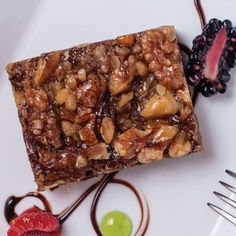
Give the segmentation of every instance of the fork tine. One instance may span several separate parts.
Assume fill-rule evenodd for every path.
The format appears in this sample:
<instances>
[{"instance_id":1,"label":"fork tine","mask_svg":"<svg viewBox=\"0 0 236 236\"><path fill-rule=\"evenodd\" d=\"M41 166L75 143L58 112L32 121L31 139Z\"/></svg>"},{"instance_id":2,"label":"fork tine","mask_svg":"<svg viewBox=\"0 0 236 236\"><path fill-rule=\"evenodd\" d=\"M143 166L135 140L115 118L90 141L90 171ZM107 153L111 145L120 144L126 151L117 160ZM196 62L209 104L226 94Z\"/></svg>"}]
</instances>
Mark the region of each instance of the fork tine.
<instances>
[{"instance_id":1,"label":"fork tine","mask_svg":"<svg viewBox=\"0 0 236 236\"><path fill-rule=\"evenodd\" d=\"M225 170L225 172L234 178L236 178L236 173L229 170Z\"/></svg>"},{"instance_id":2,"label":"fork tine","mask_svg":"<svg viewBox=\"0 0 236 236\"><path fill-rule=\"evenodd\" d=\"M227 189L232 192L236 194L236 188L222 181L219 181L220 185L221 184Z\"/></svg>"},{"instance_id":3,"label":"fork tine","mask_svg":"<svg viewBox=\"0 0 236 236\"><path fill-rule=\"evenodd\" d=\"M214 192L216 191L212 192L219 198L225 202L226 203L235 208L236 208L236 201L235 201L224 195L218 192Z\"/></svg>"},{"instance_id":4,"label":"fork tine","mask_svg":"<svg viewBox=\"0 0 236 236\"><path fill-rule=\"evenodd\" d=\"M236 225L236 218L234 216L220 208L213 204L209 203L206 204L213 210L222 216L226 219L230 221L232 223Z\"/></svg>"}]
</instances>

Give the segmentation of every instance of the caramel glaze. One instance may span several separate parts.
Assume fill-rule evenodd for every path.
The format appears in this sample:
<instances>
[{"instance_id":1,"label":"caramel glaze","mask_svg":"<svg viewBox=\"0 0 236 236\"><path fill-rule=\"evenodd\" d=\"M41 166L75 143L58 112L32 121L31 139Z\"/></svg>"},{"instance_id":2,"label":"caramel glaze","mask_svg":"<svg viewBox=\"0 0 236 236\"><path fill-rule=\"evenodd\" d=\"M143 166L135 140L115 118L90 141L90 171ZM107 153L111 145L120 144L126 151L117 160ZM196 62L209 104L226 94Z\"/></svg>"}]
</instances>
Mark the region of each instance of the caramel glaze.
<instances>
[{"instance_id":1,"label":"caramel glaze","mask_svg":"<svg viewBox=\"0 0 236 236\"><path fill-rule=\"evenodd\" d=\"M99 200L104 190L109 183L118 184L122 185L128 188L132 191L136 198L139 204L141 212L141 216L138 228L134 235L137 236L144 236L147 231L149 225L150 219L150 211L146 198L145 200L145 204L147 212L146 220L144 223L144 204L138 192L135 187L128 182L124 180L113 178L118 173L116 172L104 176L97 182L92 185L72 204L64 210L59 214L55 215L58 219L61 225L67 220L67 219L75 210L86 198L91 193L97 188L97 190L93 198L90 210L90 217L93 227L95 231L98 236L102 236L101 232L100 232L96 216L96 213ZM51 207L47 199L41 194L37 192L31 192L27 194L19 197L11 196L7 199L5 203L4 212L5 218L8 223L13 219L18 216L15 210L17 204L27 197L34 197L38 199L43 203L45 211L52 213ZM195 8L196 8L201 24L202 29L206 23L205 15L200 0L194 0ZM192 50L182 43L179 43L180 48L188 57ZM198 94L197 89L194 89L192 100L194 106L197 100Z\"/></svg>"}]
</instances>

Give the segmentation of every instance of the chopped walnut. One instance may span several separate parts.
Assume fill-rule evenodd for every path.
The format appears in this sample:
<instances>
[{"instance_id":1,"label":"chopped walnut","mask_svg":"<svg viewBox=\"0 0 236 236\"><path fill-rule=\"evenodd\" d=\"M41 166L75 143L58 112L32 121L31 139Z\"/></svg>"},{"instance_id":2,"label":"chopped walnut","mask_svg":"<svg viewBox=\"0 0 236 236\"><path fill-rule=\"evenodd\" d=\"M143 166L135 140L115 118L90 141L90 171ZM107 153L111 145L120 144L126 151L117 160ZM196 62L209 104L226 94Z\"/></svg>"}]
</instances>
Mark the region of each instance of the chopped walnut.
<instances>
[{"instance_id":1,"label":"chopped walnut","mask_svg":"<svg viewBox=\"0 0 236 236\"><path fill-rule=\"evenodd\" d=\"M169 41L172 42L176 39L176 35L174 27L168 27L164 26L159 28L161 31L163 35L164 33L165 38Z\"/></svg>"},{"instance_id":2,"label":"chopped walnut","mask_svg":"<svg viewBox=\"0 0 236 236\"><path fill-rule=\"evenodd\" d=\"M65 84L67 88L68 86L68 88L73 90L77 88L77 83L76 78L77 80L77 75L75 74L69 74L71 75L67 75L66 82Z\"/></svg>"},{"instance_id":3,"label":"chopped walnut","mask_svg":"<svg viewBox=\"0 0 236 236\"><path fill-rule=\"evenodd\" d=\"M169 148L169 156L172 157L177 157L186 155L192 151L192 147L191 143L184 134L179 134L175 139L173 143L172 142Z\"/></svg>"},{"instance_id":4,"label":"chopped walnut","mask_svg":"<svg viewBox=\"0 0 236 236\"><path fill-rule=\"evenodd\" d=\"M129 47L132 47L134 43L135 40L133 35L123 35L125 36L121 36L116 39L119 44Z\"/></svg>"},{"instance_id":5,"label":"chopped walnut","mask_svg":"<svg viewBox=\"0 0 236 236\"><path fill-rule=\"evenodd\" d=\"M146 118L159 118L176 114L179 110L180 108L179 104L171 94L166 94L165 96L155 95L149 99L149 100L145 106L145 107L140 114Z\"/></svg>"},{"instance_id":6,"label":"chopped walnut","mask_svg":"<svg viewBox=\"0 0 236 236\"><path fill-rule=\"evenodd\" d=\"M145 97L147 96L150 91L150 90L152 87L156 82L154 77L155 76L151 74L149 75L148 75L146 79L140 82L139 87L137 89L135 94L137 99L140 100Z\"/></svg>"},{"instance_id":7,"label":"chopped walnut","mask_svg":"<svg viewBox=\"0 0 236 236\"><path fill-rule=\"evenodd\" d=\"M115 132L115 125L112 118L108 117L104 117L102 120L101 126L100 128L100 132L102 137L105 142L105 143L109 144L112 140Z\"/></svg>"},{"instance_id":8,"label":"chopped walnut","mask_svg":"<svg viewBox=\"0 0 236 236\"><path fill-rule=\"evenodd\" d=\"M173 52L176 48L176 45L168 41L166 41L161 47L165 52L169 54L169 53Z\"/></svg>"},{"instance_id":9,"label":"chopped walnut","mask_svg":"<svg viewBox=\"0 0 236 236\"><path fill-rule=\"evenodd\" d=\"M61 131L60 127L58 123L58 118L55 113L54 111L50 111L47 115L46 120L45 118L46 128L46 132L47 142L56 148L56 149L62 146L61 135Z\"/></svg>"},{"instance_id":10,"label":"chopped walnut","mask_svg":"<svg viewBox=\"0 0 236 236\"><path fill-rule=\"evenodd\" d=\"M114 51L119 58L123 61L125 60L130 53L130 49L129 48L124 46L120 46L116 45L114 49Z\"/></svg>"},{"instance_id":11,"label":"chopped walnut","mask_svg":"<svg viewBox=\"0 0 236 236\"><path fill-rule=\"evenodd\" d=\"M18 91L14 89L13 88L13 92L15 100L16 105L18 109L22 106L25 105L26 101L23 91Z\"/></svg>"},{"instance_id":12,"label":"chopped walnut","mask_svg":"<svg viewBox=\"0 0 236 236\"><path fill-rule=\"evenodd\" d=\"M63 133L67 136L71 136L72 137L76 135L78 131L78 127L79 129L78 125L72 123L68 121L62 121L62 129Z\"/></svg>"},{"instance_id":13,"label":"chopped walnut","mask_svg":"<svg viewBox=\"0 0 236 236\"><path fill-rule=\"evenodd\" d=\"M106 56L106 50L104 45L101 44L99 45L95 48L94 52L93 52L95 56L99 59L101 59L101 58Z\"/></svg>"},{"instance_id":14,"label":"chopped walnut","mask_svg":"<svg viewBox=\"0 0 236 236\"><path fill-rule=\"evenodd\" d=\"M82 68L83 69L79 69L77 75L79 80L83 82L86 81L86 70Z\"/></svg>"},{"instance_id":15,"label":"chopped walnut","mask_svg":"<svg viewBox=\"0 0 236 236\"><path fill-rule=\"evenodd\" d=\"M99 93L99 87L100 85L99 80L96 75L92 74L88 75L87 81L85 81L82 85L77 88L77 93L78 103L79 103L84 106L89 108L93 108L96 104L98 99Z\"/></svg>"},{"instance_id":16,"label":"chopped walnut","mask_svg":"<svg viewBox=\"0 0 236 236\"><path fill-rule=\"evenodd\" d=\"M157 143L162 142L166 142L164 141L170 140L174 138L178 131L178 130L179 129L174 126L166 125L162 125L157 131L154 135L153 140L153 142Z\"/></svg>"},{"instance_id":17,"label":"chopped walnut","mask_svg":"<svg viewBox=\"0 0 236 236\"><path fill-rule=\"evenodd\" d=\"M126 94L122 94L118 102L119 109L120 108L124 106L128 103L133 99L133 92L132 91Z\"/></svg>"},{"instance_id":18,"label":"chopped walnut","mask_svg":"<svg viewBox=\"0 0 236 236\"><path fill-rule=\"evenodd\" d=\"M180 111L180 120L183 121L187 119L192 113L192 108L188 106L183 107Z\"/></svg>"},{"instance_id":19,"label":"chopped walnut","mask_svg":"<svg viewBox=\"0 0 236 236\"><path fill-rule=\"evenodd\" d=\"M128 71L123 67L126 65L120 63L119 58L115 57L112 57L111 62L114 69L109 79L108 85L109 91L110 91L112 95L116 95L122 92L123 92L129 88L134 78L137 74L137 70L135 65L135 61L133 56L130 56L128 59Z\"/></svg>"},{"instance_id":20,"label":"chopped walnut","mask_svg":"<svg viewBox=\"0 0 236 236\"><path fill-rule=\"evenodd\" d=\"M61 105L64 104L67 99L69 95L69 90L65 88L63 89L62 89L58 91L56 96L55 98L57 103Z\"/></svg>"},{"instance_id":21,"label":"chopped walnut","mask_svg":"<svg viewBox=\"0 0 236 236\"><path fill-rule=\"evenodd\" d=\"M92 159L93 160L104 160L109 159L109 155L111 155L107 152L107 148L105 143L99 143L97 144L96 144L87 148L86 147L86 151L85 149L87 155L90 160Z\"/></svg>"},{"instance_id":22,"label":"chopped walnut","mask_svg":"<svg viewBox=\"0 0 236 236\"><path fill-rule=\"evenodd\" d=\"M125 75L125 70L122 68L121 68L119 69L114 70L109 80L108 87L109 85L109 89L112 95L115 95L120 93L128 89L133 79L133 74Z\"/></svg>"},{"instance_id":23,"label":"chopped walnut","mask_svg":"<svg viewBox=\"0 0 236 236\"><path fill-rule=\"evenodd\" d=\"M56 68L60 59L60 54L62 54L58 51L59 52L55 52L48 54L46 58L41 57L38 62L37 70L35 74L34 81L35 85L40 86L43 84L43 83L50 75Z\"/></svg>"},{"instance_id":24,"label":"chopped walnut","mask_svg":"<svg viewBox=\"0 0 236 236\"><path fill-rule=\"evenodd\" d=\"M61 121L62 120L68 121L72 123L75 123L76 119L76 112L74 112L64 109L63 108L60 112Z\"/></svg>"},{"instance_id":25,"label":"chopped walnut","mask_svg":"<svg viewBox=\"0 0 236 236\"><path fill-rule=\"evenodd\" d=\"M157 84L156 89L157 93L162 96L164 96L165 95L167 91L166 87L163 86L159 84Z\"/></svg>"},{"instance_id":26,"label":"chopped walnut","mask_svg":"<svg viewBox=\"0 0 236 236\"><path fill-rule=\"evenodd\" d=\"M65 101L65 108L70 111L75 111L77 108L77 99L75 94L73 93L69 93L66 100Z\"/></svg>"},{"instance_id":27,"label":"chopped walnut","mask_svg":"<svg viewBox=\"0 0 236 236\"><path fill-rule=\"evenodd\" d=\"M49 85L49 90L50 90L55 94L56 94L65 87L64 81L52 81L54 82L50 82Z\"/></svg>"},{"instance_id":28,"label":"chopped walnut","mask_svg":"<svg viewBox=\"0 0 236 236\"><path fill-rule=\"evenodd\" d=\"M189 104L189 106L191 105L191 101L189 92L187 88L186 88L182 90L178 90L177 92L177 96L180 101L185 103Z\"/></svg>"},{"instance_id":29,"label":"chopped walnut","mask_svg":"<svg viewBox=\"0 0 236 236\"><path fill-rule=\"evenodd\" d=\"M39 119L34 119L36 120L31 120L33 121L29 123L29 126L32 132L35 136L41 135L43 128L44 123L43 120Z\"/></svg>"},{"instance_id":30,"label":"chopped walnut","mask_svg":"<svg viewBox=\"0 0 236 236\"><path fill-rule=\"evenodd\" d=\"M142 76L146 76L148 73L148 68L143 62L139 61L137 61L136 64L136 68L138 72L139 75Z\"/></svg>"},{"instance_id":31,"label":"chopped walnut","mask_svg":"<svg viewBox=\"0 0 236 236\"><path fill-rule=\"evenodd\" d=\"M78 110L77 115L75 121L76 119L76 123L80 124L88 121L89 120L90 120L92 112L92 109L91 108L79 107L78 106Z\"/></svg>"},{"instance_id":32,"label":"chopped walnut","mask_svg":"<svg viewBox=\"0 0 236 236\"><path fill-rule=\"evenodd\" d=\"M75 166L78 168L81 168L86 167L88 163L87 158L81 155L78 155L77 157Z\"/></svg>"},{"instance_id":33,"label":"chopped walnut","mask_svg":"<svg viewBox=\"0 0 236 236\"><path fill-rule=\"evenodd\" d=\"M94 130L95 128L95 116L93 116L91 120L81 129L79 130L79 134L80 138L85 144L92 145L97 143L98 141Z\"/></svg>"},{"instance_id":34,"label":"chopped walnut","mask_svg":"<svg viewBox=\"0 0 236 236\"><path fill-rule=\"evenodd\" d=\"M22 81L25 93L25 97L28 105L30 106L37 111L41 112L45 110L48 103L48 99L47 94L44 90L40 88L38 89L32 89L29 81L27 80L23 80L25 81Z\"/></svg>"},{"instance_id":35,"label":"chopped walnut","mask_svg":"<svg viewBox=\"0 0 236 236\"><path fill-rule=\"evenodd\" d=\"M119 135L118 137L114 144L114 147L117 153L121 156L127 159L130 159L136 156L137 151L144 146L145 141L147 141L148 139L149 134L153 131L152 130L148 130L144 131L134 128L132 128Z\"/></svg>"},{"instance_id":36,"label":"chopped walnut","mask_svg":"<svg viewBox=\"0 0 236 236\"><path fill-rule=\"evenodd\" d=\"M138 154L137 159L140 163L144 163L144 164L152 162L157 160L161 160L163 157L163 150L155 148L156 147L144 147Z\"/></svg>"}]
</instances>

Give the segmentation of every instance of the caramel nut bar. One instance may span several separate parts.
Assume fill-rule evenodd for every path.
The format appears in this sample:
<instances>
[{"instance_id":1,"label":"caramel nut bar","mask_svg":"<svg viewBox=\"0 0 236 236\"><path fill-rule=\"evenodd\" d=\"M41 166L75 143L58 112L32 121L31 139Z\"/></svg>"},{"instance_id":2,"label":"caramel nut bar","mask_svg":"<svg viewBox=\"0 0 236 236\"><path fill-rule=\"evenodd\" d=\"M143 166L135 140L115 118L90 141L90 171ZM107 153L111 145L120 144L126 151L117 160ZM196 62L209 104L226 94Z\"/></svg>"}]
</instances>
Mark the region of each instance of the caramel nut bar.
<instances>
[{"instance_id":1,"label":"caramel nut bar","mask_svg":"<svg viewBox=\"0 0 236 236\"><path fill-rule=\"evenodd\" d=\"M12 86L29 158L39 190L43 190L70 182L81 180L102 174L141 164L145 164L168 157L174 158L203 150L198 127L184 73L174 27L170 26L166 26L134 34L121 36L115 39L79 46L64 50L46 53L34 58L7 65L7 70Z\"/></svg>"}]
</instances>

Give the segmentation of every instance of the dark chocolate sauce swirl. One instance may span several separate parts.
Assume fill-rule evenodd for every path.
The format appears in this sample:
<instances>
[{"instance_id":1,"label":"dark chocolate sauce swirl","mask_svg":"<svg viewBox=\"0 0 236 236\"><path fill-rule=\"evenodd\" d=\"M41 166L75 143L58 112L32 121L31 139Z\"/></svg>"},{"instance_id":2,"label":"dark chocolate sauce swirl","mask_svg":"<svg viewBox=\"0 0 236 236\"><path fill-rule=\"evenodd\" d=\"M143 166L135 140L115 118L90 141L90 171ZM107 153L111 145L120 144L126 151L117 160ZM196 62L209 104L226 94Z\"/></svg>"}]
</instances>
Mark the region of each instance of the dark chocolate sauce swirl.
<instances>
[{"instance_id":1,"label":"dark chocolate sauce swirl","mask_svg":"<svg viewBox=\"0 0 236 236\"><path fill-rule=\"evenodd\" d=\"M194 4L198 14L200 20L201 26L202 29L206 24L206 19L205 15L201 2L201 0L194 0Z\"/></svg>"},{"instance_id":2,"label":"dark chocolate sauce swirl","mask_svg":"<svg viewBox=\"0 0 236 236\"><path fill-rule=\"evenodd\" d=\"M179 48L189 57L190 56L192 51L188 46L181 42L179 42Z\"/></svg>"},{"instance_id":3,"label":"dark chocolate sauce swirl","mask_svg":"<svg viewBox=\"0 0 236 236\"><path fill-rule=\"evenodd\" d=\"M141 197L135 187L128 182L124 180L114 178L117 172L111 174L105 175L100 180L89 187L74 203L69 206L59 214L55 215L58 219L61 225L65 222L70 215L74 212L87 197L89 195L96 189L97 189L92 202L90 210L90 217L93 227L95 231L98 236L102 236L101 232L100 232L96 216L97 208L100 198L104 190L109 183L118 184L122 185L130 189L136 197L140 207L141 215L139 225L134 235L137 236L144 236L146 233L149 225L150 217L150 210L146 199L145 197L146 215L146 221L144 218L144 213L145 207ZM23 196L18 197L14 196L10 196L6 201L4 211L5 218L8 223L13 219L19 215L15 212L16 205L24 199L30 197L34 197L38 199L43 203L45 211L52 213L51 207L47 199L41 194L37 192L31 192ZM200 0L194 0L195 7L197 11L200 21L202 29L206 23L205 15ZM189 57L191 53L191 49L182 43L178 43L180 48ZM193 106L196 103L198 95L198 91L195 87L192 98Z\"/></svg>"},{"instance_id":4,"label":"dark chocolate sauce swirl","mask_svg":"<svg viewBox=\"0 0 236 236\"><path fill-rule=\"evenodd\" d=\"M124 180L114 178L114 174L110 174L109 176L108 174L108 181L104 180L105 181L101 181L100 185L97 190L94 196L91 207L90 212L90 216L93 227L98 236L102 236L99 229L98 223L96 217L96 212L99 200L105 188L109 183L118 184L122 185L130 189L134 194L139 204L141 212L141 216L138 228L134 234L136 236L140 235L141 236L145 235L146 232L148 228L150 217L150 211L146 199L145 199L147 214L147 218L145 223L144 220L144 205L140 195L139 194L135 187L128 182ZM144 228L141 227L145 226L144 227Z\"/></svg>"},{"instance_id":5,"label":"dark chocolate sauce swirl","mask_svg":"<svg viewBox=\"0 0 236 236\"><path fill-rule=\"evenodd\" d=\"M93 227L95 231L98 236L102 236L97 221L96 215L97 207L100 197L106 186L110 183L119 184L129 188L135 195L138 201L140 207L141 213L141 217L139 225L137 230L134 235L137 236L144 236L148 228L150 217L150 212L148 204L145 198L145 203L147 214L146 220L144 223L144 210L145 210L143 201L142 201L141 197L135 187L128 182L120 179L115 179L114 176L118 173L116 172L104 176L97 182L92 185L72 204L64 210L59 214L55 215L58 219L61 225L65 222L70 215L74 212L87 197L91 193L97 188L96 192L93 199L90 211L90 217ZM17 217L18 215L15 210L16 207L19 202L28 197L34 197L38 199L43 203L45 211L52 213L50 204L45 197L41 194L37 192L31 192L23 196L18 197L12 196L8 198L5 204L5 218L9 224L12 219Z\"/></svg>"},{"instance_id":6,"label":"dark chocolate sauce swirl","mask_svg":"<svg viewBox=\"0 0 236 236\"><path fill-rule=\"evenodd\" d=\"M46 198L41 194L37 192L31 192L21 196L17 197L15 196L11 196L6 200L4 208L4 215L7 222L10 223L11 220L17 217L18 217L18 215L15 210L16 206L24 199L29 197L33 197L39 199L43 204L45 212L46 211L51 213L52 211L50 204Z\"/></svg>"}]
</instances>

